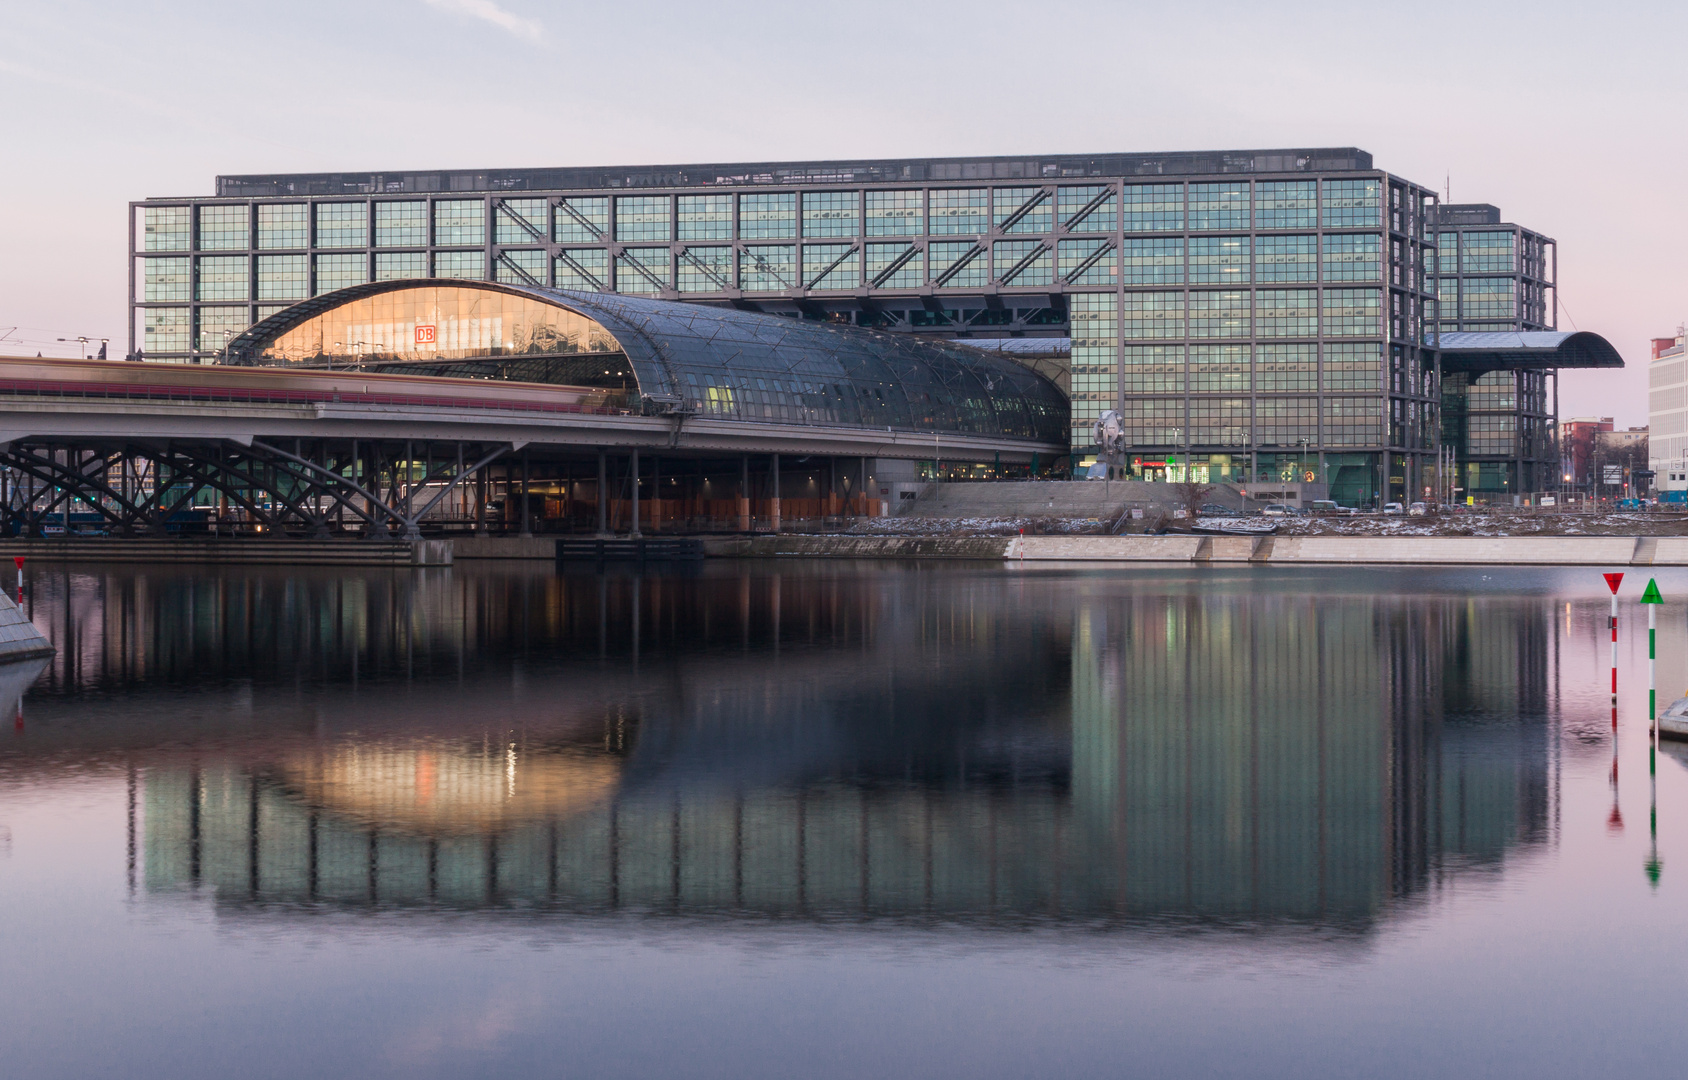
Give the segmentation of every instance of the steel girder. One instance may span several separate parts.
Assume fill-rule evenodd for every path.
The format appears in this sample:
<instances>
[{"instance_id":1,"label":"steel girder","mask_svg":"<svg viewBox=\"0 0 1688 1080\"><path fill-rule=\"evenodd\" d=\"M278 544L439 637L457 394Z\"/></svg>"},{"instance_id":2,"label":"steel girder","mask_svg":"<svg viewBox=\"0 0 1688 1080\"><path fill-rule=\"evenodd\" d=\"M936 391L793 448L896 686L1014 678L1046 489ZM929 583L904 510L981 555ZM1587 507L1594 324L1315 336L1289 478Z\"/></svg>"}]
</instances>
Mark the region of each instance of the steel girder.
<instances>
[{"instance_id":1,"label":"steel girder","mask_svg":"<svg viewBox=\"0 0 1688 1080\"><path fill-rule=\"evenodd\" d=\"M396 525L403 540L420 539L420 521L465 480L512 451L512 444L421 440L291 440L291 449L282 440L172 440L157 442L78 440L15 440L0 449L0 525L39 537L55 512L67 514L79 502L121 533L163 532L173 515L197 505L200 494L212 490L254 523L281 535L292 531L326 538L333 517L343 525L349 516L370 539L388 539Z\"/></svg>"}]
</instances>

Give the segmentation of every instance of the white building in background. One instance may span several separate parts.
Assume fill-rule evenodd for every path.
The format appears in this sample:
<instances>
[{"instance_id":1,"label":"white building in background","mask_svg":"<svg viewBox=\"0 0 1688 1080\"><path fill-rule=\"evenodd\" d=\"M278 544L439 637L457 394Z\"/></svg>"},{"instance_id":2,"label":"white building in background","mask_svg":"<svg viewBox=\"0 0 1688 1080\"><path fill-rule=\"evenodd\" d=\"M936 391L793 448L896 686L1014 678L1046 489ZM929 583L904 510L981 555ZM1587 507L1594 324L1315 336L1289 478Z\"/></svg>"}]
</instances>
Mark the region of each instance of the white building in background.
<instances>
[{"instance_id":1,"label":"white building in background","mask_svg":"<svg viewBox=\"0 0 1688 1080\"><path fill-rule=\"evenodd\" d=\"M1649 467L1654 473L1654 488L1659 491L1688 491L1688 351L1683 332L1679 330L1675 338L1653 338L1649 375Z\"/></svg>"}]
</instances>

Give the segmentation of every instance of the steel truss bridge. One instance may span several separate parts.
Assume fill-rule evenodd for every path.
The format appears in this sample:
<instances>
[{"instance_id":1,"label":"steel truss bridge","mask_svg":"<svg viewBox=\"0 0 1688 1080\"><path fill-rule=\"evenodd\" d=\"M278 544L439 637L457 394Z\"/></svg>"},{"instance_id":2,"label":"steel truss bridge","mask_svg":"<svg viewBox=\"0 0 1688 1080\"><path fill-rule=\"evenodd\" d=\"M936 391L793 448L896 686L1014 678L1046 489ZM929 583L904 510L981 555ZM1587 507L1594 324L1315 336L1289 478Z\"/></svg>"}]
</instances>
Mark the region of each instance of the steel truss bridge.
<instances>
[{"instance_id":1,"label":"steel truss bridge","mask_svg":"<svg viewBox=\"0 0 1688 1080\"><path fill-rule=\"evenodd\" d=\"M484 527L489 485L520 496L522 532L529 530L527 485L535 473L593 483L601 532L612 470L633 500L633 532L638 530L640 454L689 463L700 477L706 462L737 475L739 518L747 523L753 469L778 521L780 456L827 459L830 485L866 476L867 461L882 458L1026 462L1036 453L1063 453L1066 447L988 436L749 421L583 402L566 388L409 375L80 361L0 358L0 532L39 535L59 521L94 511L106 529L125 535L163 533L183 512L215 501L221 513L268 533L315 538L351 531L375 539L419 539L424 520L440 520L442 508L457 508L456 522Z\"/></svg>"}]
</instances>

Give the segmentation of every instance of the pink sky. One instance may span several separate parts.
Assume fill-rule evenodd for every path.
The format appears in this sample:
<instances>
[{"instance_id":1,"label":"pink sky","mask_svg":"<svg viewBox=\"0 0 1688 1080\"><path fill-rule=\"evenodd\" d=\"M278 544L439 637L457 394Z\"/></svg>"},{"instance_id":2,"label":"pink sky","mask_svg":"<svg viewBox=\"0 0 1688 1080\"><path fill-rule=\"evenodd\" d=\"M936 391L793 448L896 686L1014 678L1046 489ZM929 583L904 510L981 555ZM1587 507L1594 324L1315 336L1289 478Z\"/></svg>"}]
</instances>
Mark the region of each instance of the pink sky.
<instances>
[{"instance_id":1,"label":"pink sky","mask_svg":"<svg viewBox=\"0 0 1688 1080\"><path fill-rule=\"evenodd\" d=\"M1657 3L1478 5L1433 2L1406 10L1381 5L1190 3L1171 11L1116 4L886 3L794 7L770 2L697 5L631 0L615 5L543 4L529 0L381 0L354 6L303 0L281 11L181 0L166 7L59 0L52 5L10 6L0 83L0 351L75 355L55 339L83 335L125 343L125 204L135 197L210 193L216 173L1170 150L1355 145L1372 152L1378 166L1469 202L1486 202L1560 242L1561 325L1605 334L1630 363L1622 374L1566 374L1560 412L1616 416L1619 426L1646 423L1646 344L1684 321L1684 142L1673 134L1688 98L1688 75L1662 45L1688 39L1688 6Z\"/></svg>"}]
</instances>

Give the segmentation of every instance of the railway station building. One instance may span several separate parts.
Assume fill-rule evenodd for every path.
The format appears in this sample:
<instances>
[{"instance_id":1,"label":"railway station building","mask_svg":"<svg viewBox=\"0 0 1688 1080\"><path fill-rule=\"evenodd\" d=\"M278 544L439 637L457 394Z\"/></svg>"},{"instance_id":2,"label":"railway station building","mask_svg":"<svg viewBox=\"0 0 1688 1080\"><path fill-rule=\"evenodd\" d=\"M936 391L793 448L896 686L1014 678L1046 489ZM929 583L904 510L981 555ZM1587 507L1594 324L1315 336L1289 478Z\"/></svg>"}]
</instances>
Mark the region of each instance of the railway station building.
<instances>
[{"instance_id":1,"label":"railway station building","mask_svg":"<svg viewBox=\"0 0 1688 1080\"><path fill-rule=\"evenodd\" d=\"M249 328L302 301L360 285L431 277L688 304L805 324L978 345L1043 368L1068 397L1071 464L1087 460L1093 422L1108 408L1124 415L1132 474L1142 479L1318 483L1349 505L1415 498L1433 479L1451 433L1469 483L1500 496L1542 489L1557 465L1549 437L1554 364L1622 363L1608 344L1525 348L1490 334L1554 332L1553 241L1464 207L1441 207L1435 191L1375 166L1370 154L1352 147L1249 151L571 168L222 176L210 197L150 198L131 204L131 355L150 360L217 363ZM1489 365L1444 379L1442 333L1458 333ZM1493 235L1512 238L1506 267Z\"/></svg>"}]
</instances>

